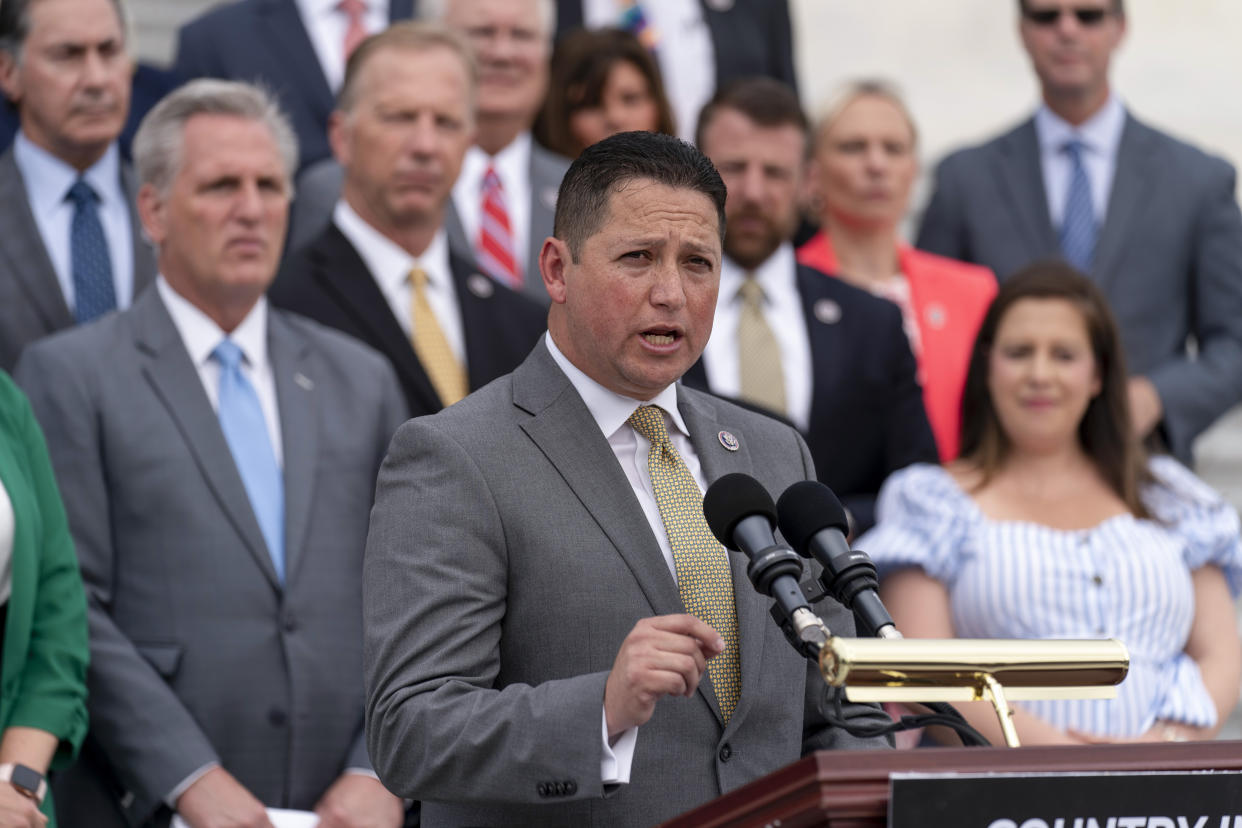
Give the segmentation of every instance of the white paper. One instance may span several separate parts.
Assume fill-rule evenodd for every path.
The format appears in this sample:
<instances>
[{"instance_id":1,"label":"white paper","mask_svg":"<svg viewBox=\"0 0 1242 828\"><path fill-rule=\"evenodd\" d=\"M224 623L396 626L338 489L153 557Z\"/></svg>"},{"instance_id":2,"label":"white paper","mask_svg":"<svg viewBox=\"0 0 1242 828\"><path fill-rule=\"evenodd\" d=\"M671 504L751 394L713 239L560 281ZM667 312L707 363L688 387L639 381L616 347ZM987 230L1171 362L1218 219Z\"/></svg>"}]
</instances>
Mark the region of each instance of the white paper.
<instances>
[{"instance_id":1,"label":"white paper","mask_svg":"<svg viewBox=\"0 0 1242 828\"><path fill-rule=\"evenodd\" d=\"M270 820L276 828L316 828L319 823L319 819L314 813L302 811L268 808L267 813ZM170 828L191 828L188 824L178 815L174 815Z\"/></svg>"}]
</instances>

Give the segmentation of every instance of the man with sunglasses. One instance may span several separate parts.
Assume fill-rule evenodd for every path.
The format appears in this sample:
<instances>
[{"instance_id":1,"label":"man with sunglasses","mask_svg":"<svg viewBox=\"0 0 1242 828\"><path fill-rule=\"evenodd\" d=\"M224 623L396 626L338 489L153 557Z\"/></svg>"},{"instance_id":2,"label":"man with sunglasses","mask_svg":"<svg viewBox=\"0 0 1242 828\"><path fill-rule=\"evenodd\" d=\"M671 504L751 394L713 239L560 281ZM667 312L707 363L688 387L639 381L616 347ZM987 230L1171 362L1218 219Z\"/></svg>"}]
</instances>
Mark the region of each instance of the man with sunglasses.
<instances>
[{"instance_id":1,"label":"man with sunglasses","mask_svg":"<svg viewBox=\"0 0 1242 828\"><path fill-rule=\"evenodd\" d=\"M1088 274L1103 288L1121 327L1129 371L1131 411L1136 434L1162 445L1189 464L1193 439L1242 397L1242 217L1235 199L1234 167L1140 122L1128 111L1109 84L1110 62L1128 27L1122 0L1019 0L1021 38L1041 87L1042 103L1032 118L987 144L950 154L936 170L934 194L923 217L917 244L922 249L989 266L1002 280L1034 259L1059 255Z\"/></svg>"}]
</instances>

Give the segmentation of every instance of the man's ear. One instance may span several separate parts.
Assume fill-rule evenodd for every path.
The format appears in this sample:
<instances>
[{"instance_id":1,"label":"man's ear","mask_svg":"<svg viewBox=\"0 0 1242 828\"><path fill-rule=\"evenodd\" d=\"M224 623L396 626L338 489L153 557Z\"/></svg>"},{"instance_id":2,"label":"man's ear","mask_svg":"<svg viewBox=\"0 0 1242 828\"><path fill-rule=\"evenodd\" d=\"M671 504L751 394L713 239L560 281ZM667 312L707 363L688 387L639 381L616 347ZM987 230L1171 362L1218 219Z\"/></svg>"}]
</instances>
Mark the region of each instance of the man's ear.
<instances>
[{"instance_id":1,"label":"man's ear","mask_svg":"<svg viewBox=\"0 0 1242 828\"><path fill-rule=\"evenodd\" d=\"M0 88L7 99L15 105L19 103L21 98L21 85L18 75L18 64L11 52L0 51Z\"/></svg>"},{"instance_id":2,"label":"man's ear","mask_svg":"<svg viewBox=\"0 0 1242 828\"><path fill-rule=\"evenodd\" d=\"M347 114L338 109L334 109L330 114L327 126L327 133L330 147L336 160L343 168L348 165Z\"/></svg>"},{"instance_id":3,"label":"man's ear","mask_svg":"<svg viewBox=\"0 0 1242 828\"><path fill-rule=\"evenodd\" d=\"M157 248L161 245L166 236L166 228L164 210L164 200L152 184L144 184L140 189L136 198L138 214L144 230L147 236Z\"/></svg>"},{"instance_id":4,"label":"man's ear","mask_svg":"<svg viewBox=\"0 0 1242 828\"><path fill-rule=\"evenodd\" d=\"M567 242L555 237L548 237L544 242L540 252L539 265L545 287L554 304L564 304L567 295L566 280L566 272L572 264L572 258Z\"/></svg>"}]
</instances>

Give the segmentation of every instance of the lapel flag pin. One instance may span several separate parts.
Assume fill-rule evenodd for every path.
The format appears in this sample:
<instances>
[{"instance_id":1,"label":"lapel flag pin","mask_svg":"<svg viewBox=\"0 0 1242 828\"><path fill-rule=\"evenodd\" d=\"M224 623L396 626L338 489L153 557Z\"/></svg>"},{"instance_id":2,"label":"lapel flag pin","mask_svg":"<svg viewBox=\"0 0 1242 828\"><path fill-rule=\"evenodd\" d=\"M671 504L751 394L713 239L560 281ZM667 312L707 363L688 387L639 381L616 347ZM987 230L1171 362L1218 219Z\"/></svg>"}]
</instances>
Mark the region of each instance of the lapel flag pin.
<instances>
[{"instance_id":1,"label":"lapel flag pin","mask_svg":"<svg viewBox=\"0 0 1242 828\"><path fill-rule=\"evenodd\" d=\"M830 299L820 299L813 305L813 312L816 319L823 324L835 324L840 321L842 314L842 309L838 303Z\"/></svg>"},{"instance_id":2,"label":"lapel flag pin","mask_svg":"<svg viewBox=\"0 0 1242 828\"><path fill-rule=\"evenodd\" d=\"M479 273L473 273L467 280L467 287L473 295L481 299L486 299L491 297L494 292L494 283L491 279Z\"/></svg>"}]
</instances>

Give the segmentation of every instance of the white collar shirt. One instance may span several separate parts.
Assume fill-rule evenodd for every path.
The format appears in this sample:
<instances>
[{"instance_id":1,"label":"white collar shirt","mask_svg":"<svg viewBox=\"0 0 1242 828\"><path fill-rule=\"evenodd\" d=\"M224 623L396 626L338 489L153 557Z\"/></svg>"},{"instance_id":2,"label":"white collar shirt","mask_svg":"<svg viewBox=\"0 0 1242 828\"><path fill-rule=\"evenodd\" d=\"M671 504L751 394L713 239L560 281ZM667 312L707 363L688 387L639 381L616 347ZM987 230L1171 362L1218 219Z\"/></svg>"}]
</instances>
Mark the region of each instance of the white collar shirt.
<instances>
[{"instance_id":1,"label":"white collar shirt","mask_svg":"<svg viewBox=\"0 0 1242 828\"><path fill-rule=\"evenodd\" d=\"M228 335L204 312L178 293L161 275L155 280L160 297L168 311L193 364L212 408L218 413L221 367L211 354L225 337L237 344L243 355L241 370L256 391L277 463L283 465L283 448L274 373L268 347L268 306L266 297L262 296L240 324Z\"/></svg>"},{"instance_id":2,"label":"white collar shirt","mask_svg":"<svg viewBox=\"0 0 1242 828\"><path fill-rule=\"evenodd\" d=\"M334 93L341 87L344 77L346 59L344 43L349 21L348 15L337 7L341 0L296 0L298 10L314 51L329 87ZM366 7L363 24L368 34L374 34L388 26L389 8L388 0L364 0Z\"/></svg>"},{"instance_id":3,"label":"white collar shirt","mask_svg":"<svg viewBox=\"0 0 1242 828\"><path fill-rule=\"evenodd\" d=\"M797 264L792 244L784 243L753 272L764 293L764 316L776 339L780 352L786 402L785 416L804 432L808 428L812 398L813 377L811 348L801 298L797 286ZM742 303L739 293L747 272L726 256L722 264L720 286L711 336L704 350L703 361L709 387L716 393L729 397L739 398L741 390L738 332Z\"/></svg>"},{"instance_id":4,"label":"white collar shirt","mask_svg":"<svg viewBox=\"0 0 1242 828\"><path fill-rule=\"evenodd\" d=\"M525 273L530 245L531 184L530 179L532 140L530 132L521 133L495 156L490 156L478 146L471 146L467 151L458 177L453 189L453 202L466 237L472 248L477 248L482 216L483 183L488 167L492 167L500 181L510 225L515 259L519 272Z\"/></svg>"},{"instance_id":5,"label":"white collar shirt","mask_svg":"<svg viewBox=\"0 0 1242 828\"><path fill-rule=\"evenodd\" d=\"M699 113L715 91L716 79L715 49L700 0L646 0L639 4L647 23L656 34L655 52L665 89L675 116L677 133L684 140L693 141ZM623 11L634 4L632 0L583 0L583 24L589 28L617 26Z\"/></svg>"},{"instance_id":6,"label":"white collar shirt","mask_svg":"<svg viewBox=\"0 0 1242 828\"><path fill-rule=\"evenodd\" d=\"M1052 227L1059 228L1063 220L1073 163L1064 147L1070 140L1079 140L1083 145L1082 160L1090 185L1093 212L1098 226L1102 226L1107 213L1109 197L1115 175L1117 155L1126 120L1126 111L1118 96L1112 95L1100 110L1076 128L1042 104L1036 112L1034 122L1039 145L1043 179Z\"/></svg>"},{"instance_id":7,"label":"white collar shirt","mask_svg":"<svg viewBox=\"0 0 1242 828\"><path fill-rule=\"evenodd\" d=\"M29 205L67 305L72 313L76 299L72 270L71 229L75 208L66 196L80 174L71 166L35 144L19 131L14 142L14 159L21 173ZM120 310L129 307L133 298L133 231L129 200L121 184L119 148L114 141L101 158L81 175L98 196L98 215L107 243L117 306Z\"/></svg>"},{"instance_id":8,"label":"white collar shirt","mask_svg":"<svg viewBox=\"0 0 1242 828\"><path fill-rule=\"evenodd\" d=\"M466 368L466 354L463 325L452 275L446 234L443 227L437 230L426 250L416 258L368 223L342 198L334 208L333 221L359 254L407 337L412 337L412 307L413 293L408 274L417 266L427 274L426 297L438 324L459 364Z\"/></svg>"}]
</instances>

